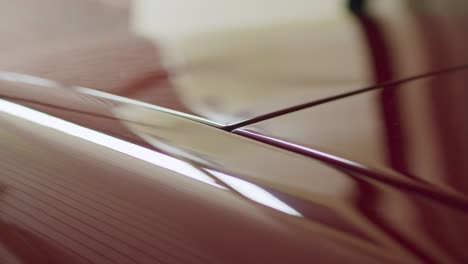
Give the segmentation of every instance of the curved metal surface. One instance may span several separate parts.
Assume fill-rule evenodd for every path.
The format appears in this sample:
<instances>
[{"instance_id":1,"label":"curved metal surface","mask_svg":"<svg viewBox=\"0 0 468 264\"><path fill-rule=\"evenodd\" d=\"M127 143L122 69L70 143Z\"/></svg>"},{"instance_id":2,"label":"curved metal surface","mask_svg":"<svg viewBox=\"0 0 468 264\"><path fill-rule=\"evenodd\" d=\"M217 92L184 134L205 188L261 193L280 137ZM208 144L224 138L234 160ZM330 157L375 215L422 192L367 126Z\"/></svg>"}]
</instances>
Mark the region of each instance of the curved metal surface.
<instances>
[{"instance_id":1,"label":"curved metal surface","mask_svg":"<svg viewBox=\"0 0 468 264\"><path fill-rule=\"evenodd\" d=\"M468 153L468 129L466 119L468 112L466 105L467 92L466 85L468 70L459 71L421 79L394 86L389 86L373 91L352 96L268 120L235 130L237 133L307 155L363 171L367 171L379 178L387 180L410 183L429 189L435 188L464 200L468 194L466 177L468 170L466 160Z\"/></svg>"},{"instance_id":2,"label":"curved metal surface","mask_svg":"<svg viewBox=\"0 0 468 264\"><path fill-rule=\"evenodd\" d=\"M410 82L399 82L404 79L456 68L467 63L466 36L466 4L461 1L429 1L423 6L420 1L374 1L365 12L339 10L329 17L262 27L257 26L226 32L216 32L185 39L163 47L154 43L152 35L139 35L129 29L131 5L124 1L98 1L42 0L41 4L19 0L2 9L0 66L0 111L0 263L344 263L463 263L468 259L465 245L468 202L464 177L466 173L465 74L461 72ZM396 87L369 92L289 114L236 131L293 150L289 151L185 119L190 118L215 126L232 128L253 121L307 107L327 98L388 82L398 83ZM183 56L183 64L169 60L174 54ZM324 159L318 161L292 151ZM41 17L41 24L32 18Z\"/></svg>"},{"instance_id":3,"label":"curved metal surface","mask_svg":"<svg viewBox=\"0 0 468 264\"><path fill-rule=\"evenodd\" d=\"M0 100L0 183L1 187L0 202L0 258L5 263L248 263L309 263L313 261L335 263L346 261L363 263L428 262L455 262L468 259L464 247L466 211L427 197L412 189L388 185L362 174L329 166L321 162L214 128L139 105L95 98L65 88L36 86L3 82L0 90L22 100ZM70 104L75 110L60 104ZM47 96L50 90L56 97Z\"/></svg>"}]
</instances>

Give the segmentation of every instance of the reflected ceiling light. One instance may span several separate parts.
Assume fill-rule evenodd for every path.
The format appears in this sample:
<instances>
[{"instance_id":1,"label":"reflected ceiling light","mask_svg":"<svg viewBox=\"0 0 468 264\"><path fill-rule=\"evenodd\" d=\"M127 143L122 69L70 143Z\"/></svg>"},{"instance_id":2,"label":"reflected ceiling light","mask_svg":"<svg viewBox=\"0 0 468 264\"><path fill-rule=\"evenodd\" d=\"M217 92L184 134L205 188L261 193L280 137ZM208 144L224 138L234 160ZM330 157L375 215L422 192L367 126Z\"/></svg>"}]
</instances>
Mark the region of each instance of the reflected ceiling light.
<instances>
[{"instance_id":1,"label":"reflected ceiling light","mask_svg":"<svg viewBox=\"0 0 468 264\"><path fill-rule=\"evenodd\" d=\"M58 83L54 81L34 76L30 75L12 72L2 71L0 71L0 80L4 80L4 81L20 83L28 84L40 86L51 88L55 88L60 87L59 83Z\"/></svg>"},{"instance_id":2,"label":"reflected ceiling light","mask_svg":"<svg viewBox=\"0 0 468 264\"><path fill-rule=\"evenodd\" d=\"M256 185L249 182L226 174L212 170L207 169L207 171L225 183L244 196L254 201L287 214L295 216L302 217L302 215L297 211L274 196L262 188Z\"/></svg>"},{"instance_id":3,"label":"reflected ceiling light","mask_svg":"<svg viewBox=\"0 0 468 264\"><path fill-rule=\"evenodd\" d=\"M214 179L187 163L177 159L142 147L111 136L80 126L72 123L43 113L24 106L0 99L0 111L13 116L62 132L75 137L83 139L96 144L128 155L143 161L151 163L157 166L162 167L187 177L203 182L221 189L227 189L216 183Z\"/></svg>"}]
</instances>

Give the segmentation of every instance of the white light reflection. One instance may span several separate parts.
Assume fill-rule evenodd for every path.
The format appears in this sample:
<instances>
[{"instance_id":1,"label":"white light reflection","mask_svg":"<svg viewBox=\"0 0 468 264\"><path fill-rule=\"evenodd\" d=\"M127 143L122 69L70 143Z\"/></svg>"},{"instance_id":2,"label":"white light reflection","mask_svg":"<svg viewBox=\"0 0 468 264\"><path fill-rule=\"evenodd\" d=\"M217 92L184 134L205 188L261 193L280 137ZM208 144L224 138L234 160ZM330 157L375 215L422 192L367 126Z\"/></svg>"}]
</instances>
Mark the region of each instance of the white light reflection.
<instances>
[{"instance_id":1,"label":"white light reflection","mask_svg":"<svg viewBox=\"0 0 468 264\"><path fill-rule=\"evenodd\" d=\"M94 143L139 159L170 170L178 173L184 176L203 182L221 189L227 189L216 183L214 179L205 174L191 165L182 161L171 157L113 137L72 123L37 111L11 102L0 99L0 111L16 117L36 123L65 133Z\"/></svg>"},{"instance_id":2,"label":"white light reflection","mask_svg":"<svg viewBox=\"0 0 468 264\"><path fill-rule=\"evenodd\" d=\"M84 94L92 95L93 96L115 101L147 108L159 111L168 113L179 116L184 117L208 124L218 127L221 126L219 123L213 122L207 119L201 118L197 116L192 115L181 112L166 108L151 104L136 100L116 95L84 87L74 87L74 89Z\"/></svg>"},{"instance_id":3,"label":"white light reflection","mask_svg":"<svg viewBox=\"0 0 468 264\"><path fill-rule=\"evenodd\" d=\"M28 84L46 87L53 88L59 87L60 86L57 82L50 80L30 75L12 72L2 71L0 71L0 80L3 80L11 82L23 83Z\"/></svg>"},{"instance_id":4,"label":"white light reflection","mask_svg":"<svg viewBox=\"0 0 468 264\"><path fill-rule=\"evenodd\" d=\"M300 213L271 194L260 187L247 181L234 177L228 175L217 171L207 169L207 171L237 191L241 194L250 199L254 201L287 214L295 216L302 217Z\"/></svg>"}]
</instances>

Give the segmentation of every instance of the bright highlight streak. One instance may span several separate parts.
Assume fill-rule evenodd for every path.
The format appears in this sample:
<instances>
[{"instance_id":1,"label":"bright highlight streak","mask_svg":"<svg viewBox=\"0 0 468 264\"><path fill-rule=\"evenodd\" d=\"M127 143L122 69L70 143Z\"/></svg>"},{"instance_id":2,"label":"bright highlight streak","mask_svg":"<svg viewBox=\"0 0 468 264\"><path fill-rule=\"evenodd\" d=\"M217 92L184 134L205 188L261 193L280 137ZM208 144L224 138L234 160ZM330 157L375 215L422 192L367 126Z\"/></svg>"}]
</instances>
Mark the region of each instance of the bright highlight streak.
<instances>
[{"instance_id":1,"label":"bright highlight streak","mask_svg":"<svg viewBox=\"0 0 468 264\"><path fill-rule=\"evenodd\" d=\"M223 173L212 170L206 170L216 177L246 197L254 201L287 214L295 216L302 217L300 213L271 194L260 187L247 181L234 177L228 175Z\"/></svg>"},{"instance_id":2,"label":"bright highlight streak","mask_svg":"<svg viewBox=\"0 0 468 264\"><path fill-rule=\"evenodd\" d=\"M54 88L61 86L56 82L46 79L30 75L12 72L0 71L0 80L3 80L11 82L22 83L40 86L52 88Z\"/></svg>"},{"instance_id":3,"label":"bright highlight streak","mask_svg":"<svg viewBox=\"0 0 468 264\"><path fill-rule=\"evenodd\" d=\"M128 155L133 157L153 164L157 166L162 167L185 176L211 185L225 190L226 188L216 183L214 179L187 163L171 157L142 147L125 141L72 123L43 113L24 106L0 99L0 111L10 115L15 116L58 131L92 142L96 144Z\"/></svg>"},{"instance_id":4,"label":"bright highlight streak","mask_svg":"<svg viewBox=\"0 0 468 264\"><path fill-rule=\"evenodd\" d=\"M175 115L187 118L201 122L207 124L218 127L221 125L211 121L207 119L202 118L192 115L162 107L140 101L120 96L100 91L84 87L73 87L78 91L84 94L92 95L93 96L115 101L147 108Z\"/></svg>"}]
</instances>

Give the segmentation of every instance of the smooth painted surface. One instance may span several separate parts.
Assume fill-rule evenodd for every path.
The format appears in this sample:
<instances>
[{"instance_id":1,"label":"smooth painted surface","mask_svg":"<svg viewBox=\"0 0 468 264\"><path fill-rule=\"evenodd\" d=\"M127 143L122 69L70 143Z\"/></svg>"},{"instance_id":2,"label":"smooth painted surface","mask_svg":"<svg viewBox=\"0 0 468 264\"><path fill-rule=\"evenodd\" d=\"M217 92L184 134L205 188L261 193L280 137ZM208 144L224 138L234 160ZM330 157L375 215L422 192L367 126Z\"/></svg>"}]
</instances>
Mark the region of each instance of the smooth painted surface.
<instances>
[{"instance_id":1,"label":"smooth painted surface","mask_svg":"<svg viewBox=\"0 0 468 264\"><path fill-rule=\"evenodd\" d=\"M214 30L203 33L197 31L166 42L163 34L154 34L153 28L160 25L156 15L150 20L147 15L156 7L135 5L131 3L116 5L109 1L69 1L47 0L47 6L56 8L38 8L31 2L22 0L7 4L2 12L14 15L2 16L4 28L0 32L5 40L0 43L0 69L42 77L73 85L87 87L179 111L218 126L231 125L260 116L388 81L396 80L468 63L467 43L467 5L462 1L413 1L370 1L367 11L358 15L347 10L345 1L328 1L326 12L310 11L310 17L296 16L293 10L285 11L289 18L272 23L249 21L226 30ZM234 12L237 2L232 2L230 10L220 10L216 13L229 13L229 19L236 21L236 14L242 16L243 12ZM167 14L174 18L185 12L175 10ZM145 19L141 19L140 9L145 9ZM34 19L40 16L42 23L36 23Z\"/></svg>"},{"instance_id":2,"label":"smooth painted surface","mask_svg":"<svg viewBox=\"0 0 468 264\"><path fill-rule=\"evenodd\" d=\"M102 99L71 91L66 88L25 84L44 80L16 78L16 82L1 82L0 91L9 93L9 100L0 99L0 263L295 263L328 262L381 263L462 262L468 258L465 247L467 211L404 186L396 188L361 174L332 167L309 158L182 118L139 105ZM44 96L52 90L56 97Z\"/></svg>"},{"instance_id":3,"label":"smooth painted surface","mask_svg":"<svg viewBox=\"0 0 468 264\"><path fill-rule=\"evenodd\" d=\"M456 72L443 74L429 78L425 78L356 95L281 116L236 130L235 132L296 151L303 154L328 160L351 167L369 171L374 174L431 188L438 188L461 197L468 197L468 121L467 89L468 69Z\"/></svg>"},{"instance_id":4,"label":"smooth painted surface","mask_svg":"<svg viewBox=\"0 0 468 264\"><path fill-rule=\"evenodd\" d=\"M339 263L443 263L466 262L467 212L468 204L462 178L449 172L447 167L463 172L466 128L457 127L464 116L452 114L463 112L465 93L460 85L465 75L434 84L448 89L432 89L422 97L405 95L403 104L411 109L405 122L418 127L423 135L411 134L413 145L408 147L414 155L408 175L395 171L379 153L375 155L376 163L393 181L375 177L376 169L360 175L355 168L364 165L347 157L339 157L349 170L329 166L316 160L178 117L156 106L163 106L199 117L219 125L231 124L282 109L371 85L466 63L466 14L464 1L432 1L425 7L403 1L378 1L386 7L368 9L373 15L356 17L350 14L325 21L313 20L200 35L161 49L154 41L155 36L137 36L129 30L128 5L119 1L42 1L39 5L19 0L6 3L11 7L21 3L20 8L4 8L2 35L11 44L1 41L0 108L0 263ZM378 142L384 129L367 121L353 129L371 132L356 148L371 149L365 142ZM375 106L364 101L360 114L373 121ZM436 167L448 170L446 174L435 171L427 182L417 178ZM426 116L428 108L440 114L436 122ZM301 131L309 130L307 120L301 120ZM325 131L341 140L337 130ZM109 94L103 94L83 87L97 88ZM135 99L155 104L150 106L128 99ZM352 117L337 125L351 125ZM345 116L354 111L354 108L339 112ZM361 136L345 127L351 137ZM439 153L444 148L444 154L433 157L427 153ZM437 175L455 175L448 180ZM443 125L433 130L433 122ZM25 22L27 26L18 26L17 21ZM432 133L450 133L435 137ZM331 124L329 118L320 125ZM389 137L401 138L398 133Z\"/></svg>"}]
</instances>

